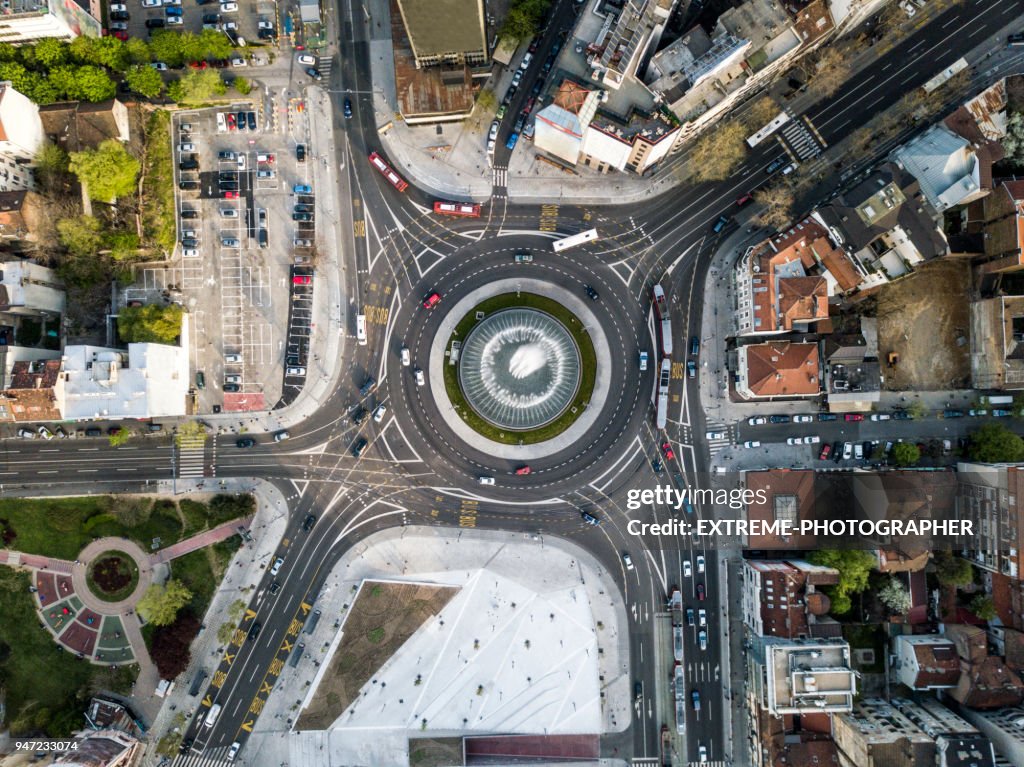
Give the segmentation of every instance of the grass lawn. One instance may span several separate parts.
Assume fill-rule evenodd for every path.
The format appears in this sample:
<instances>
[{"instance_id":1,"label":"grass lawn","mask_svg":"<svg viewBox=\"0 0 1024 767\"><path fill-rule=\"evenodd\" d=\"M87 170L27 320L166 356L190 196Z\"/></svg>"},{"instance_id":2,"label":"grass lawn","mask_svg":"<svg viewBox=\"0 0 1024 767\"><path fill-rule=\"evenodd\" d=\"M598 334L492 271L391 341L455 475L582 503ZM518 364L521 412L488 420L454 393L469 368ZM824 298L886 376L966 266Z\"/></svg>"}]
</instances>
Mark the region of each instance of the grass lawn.
<instances>
[{"instance_id":1,"label":"grass lawn","mask_svg":"<svg viewBox=\"0 0 1024 767\"><path fill-rule=\"evenodd\" d=\"M49 633L42 628L28 589L30 584L29 574L0 566L0 656L0 672L6 696L7 720L13 735L27 735L42 732L51 737L64 737L85 726L82 714L91 694L104 689L125 694L138 674L138 666L131 666L114 669L98 667L78 659L72 654L60 651Z\"/></svg>"},{"instance_id":2,"label":"grass lawn","mask_svg":"<svg viewBox=\"0 0 1024 767\"><path fill-rule=\"evenodd\" d=\"M123 552L111 550L103 553L90 564L87 580L88 589L99 599L110 602L118 602L130 596L138 584L139 578L139 570L133 559ZM125 583L116 587L102 587L100 583L106 583L105 578L113 577Z\"/></svg>"},{"instance_id":3,"label":"grass lawn","mask_svg":"<svg viewBox=\"0 0 1024 767\"><path fill-rule=\"evenodd\" d=\"M75 560L83 547L95 539L108 536L125 537L136 542L146 551L151 551L154 538L160 538L159 548L163 548L201 531L238 517L251 514L256 504L251 495L218 495L208 504L183 500L180 507L174 500L144 498L99 496L45 499L0 499L0 527L15 533L6 547L26 553L43 555L70 560Z\"/></svg>"},{"instance_id":4,"label":"grass lawn","mask_svg":"<svg viewBox=\"0 0 1024 767\"><path fill-rule=\"evenodd\" d=\"M164 110L157 110L151 114L146 126L146 140L143 170L144 175L140 205L143 215L144 237L147 245L155 245L168 254L174 249L176 242L173 162L170 137L170 113Z\"/></svg>"},{"instance_id":5,"label":"grass lawn","mask_svg":"<svg viewBox=\"0 0 1024 767\"><path fill-rule=\"evenodd\" d=\"M592 396L596 374L596 356L593 343L578 318L556 301L537 295L525 293L519 295L504 294L487 299L476 306L458 323L446 346L450 349L452 340L465 340L473 327L477 324L476 313L483 312L486 317L504 309L515 308L529 308L541 311L552 316L564 326L573 338L579 351L581 368L580 385L568 409L557 419L537 429L526 431L503 431L488 422L471 409L462 392L458 380L458 366L444 364L443 369L446 392L449 399L462 420L476 432L496 442L507 444L534 444L551 439L566 430L582 413Z\"/></svg>"}]
</instances>

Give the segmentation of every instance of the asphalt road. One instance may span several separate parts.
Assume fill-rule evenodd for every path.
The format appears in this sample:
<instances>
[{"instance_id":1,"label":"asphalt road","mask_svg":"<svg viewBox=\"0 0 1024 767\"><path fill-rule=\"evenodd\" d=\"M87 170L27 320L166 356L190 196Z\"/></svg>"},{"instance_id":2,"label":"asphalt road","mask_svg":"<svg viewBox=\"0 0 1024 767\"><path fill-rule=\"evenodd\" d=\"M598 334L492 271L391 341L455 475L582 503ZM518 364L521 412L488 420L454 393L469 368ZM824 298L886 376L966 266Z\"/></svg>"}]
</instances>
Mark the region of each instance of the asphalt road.
<instances>
[{"instance_id":1,"label":"asphalt road","mask_svg":"<svg viewBox=\"0 0 1024 767\"><path fill-rule=\"evenodd\" d=\"M696 628L684 627L683 664L687 699L685 761L696 761L699 745L706 745L712 762L723 759L725 717L717 553L685 536L671 547L643 549L626 528L629 519L665 520L668 509L626 510L627 491L678 480L698 486L709 465L696 380L673 377L669 431L656 434L649 416L654 367L641 376L634 363L639 348L656 349L649 324L649 288L661 280L671 296L677 349L700 330L704 279L717 239L708 229L720 214L733 212L734 198L768 181L763 168L780 153L769 145L753 150L743 168L723 183L684 186L646 202L610 208L511 205L496 197L480 219L440 220L427 212L432 199L414 188L400 195L364 160L368 152L380 149L372 100L366 31L345 1L335 16L346 55L335 60L330 79L342 199L352 203L339 213L338 244L345 256L348 306L375 308L367 346L345 345L342 381L310 421L292 429L288 442L237 449L230 435L218 435L205 449L209 476L260 476L294 493L293 478L312 480L294 504L277 575L265 574L241 629L260 623L260 634L221 659L222 676L203 693L224 708L213 727L193 720L185 736L194 740L192 755L215 753L247 735L273 682L273 670L305 620L333 563L359 539L397 523L393 508L402 508L410 524L458 527L464 491L480 495L476 527L570 537L591 551L623 589L630 615L631 673L641 687L629 730L603 738L602 750L626 758L655 757L662 723L674 728L670 623L685 618L668 614L664 603L670 588L680 586L686 606L708 610L709 647L700 649ZM404 342L421 361L443 308L429 314L418 305L426 293L438 289L448 302L496 278L517 275L509 251L530 248L539 256L527 270L567 290L579 290L583 282L599 284L602 327L621 341L608 363L614 384L599 435L539 461L530 477L511 476L512 465L459 444L433 403L402 368L396 351ZM806 111L830 144L1020 15L1023 3L992 0L958 6L884 56L840 92ZM130 486L174 476L178 453L166 435L111 448L104 440L4 441L0 458L0 491L12 496L100 481ZM738 440L782 441L791 434L816 433L829 440L852 434L864 439L919 433L917 421L777 427L733 427ZM573 16L572 4L562 1L509 112L519 110L547 53ZM544 232L574 232L596 225L602 240L556 257ZM351 409L383 403L390 409L383 424L351 422ZM650 464L667 436L676 452L659 475ZM501 478L483 495L474 479L485 472ZM359 388L369 375L380 383L372 395L360 397ZM361 436L371 444L358 460L348 449ZM581 524L580 511L592 513L603 521L597 528ZM308 513L317 517L313 535L300 528ZM353 99L353 119L341 115L345 96ZM507 503L525 497L537 500L526 508ZM702 697L699 713L690 704L693 689ZM636 567L627 571L621 556L628 551ZM705 556L706 573L697 573L696 556ZM966 424L949 421L936 426L961 430ZM415 453L418 461L403 460L394 451ZM706 600L697 600L697 583L706 586ZM365 236L356 235L356 221L365 222ZM274 579L282 585L276 595L268 593ZM508 162L500 149L495 163Z\"/></svg>"}]
</instances>

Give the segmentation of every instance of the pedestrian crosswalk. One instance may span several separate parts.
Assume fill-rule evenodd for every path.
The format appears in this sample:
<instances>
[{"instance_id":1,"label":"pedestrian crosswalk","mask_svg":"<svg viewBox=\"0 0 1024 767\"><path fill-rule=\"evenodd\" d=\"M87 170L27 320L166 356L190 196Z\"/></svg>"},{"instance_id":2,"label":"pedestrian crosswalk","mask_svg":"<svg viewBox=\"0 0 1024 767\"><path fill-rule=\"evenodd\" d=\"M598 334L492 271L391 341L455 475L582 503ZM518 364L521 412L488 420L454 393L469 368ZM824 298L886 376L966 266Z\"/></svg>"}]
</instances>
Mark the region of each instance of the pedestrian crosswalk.
<instances>
[{"instance_id":1,"label":"pedestrian crosswalk","mask_svg":"<svg viewBox=\"0 0 1024 767\"><path fill-rule=\"evenodd\" d=\"M731 425L709 421L706 425L705 439L711 456L728 448L734 443L735 435L735 427Z\"/></svg>"},{"instance_id":2,"label":"pedestrian crosswalk","mask_svg":"<svg viewBox=\"0 0 1024 767\"><path fill-rule=\"evenodd\" d=\"M176 460L177 478L202 477L206 475L206 446L207 438L205 433L194 435L179 434L176 439Z\"/></svg>"},{"instance_id":3,"label":"pedestrian crosswalk","mask_svg":"<svg viewBox=\"0 0 1024 767\"><path fill-rule=\"evenodd\" d=\"M816 157L822 153L824 147L812 129L809 120L805 116L788 121L782 128L780 132L780 139L798 160L802 161Z\"/></svg>"},{"instance_id":4,"label":"pedestrian crosswalk","mask_svg":"<svg viewBox=\"0 0 1024 767\"><path fill-rule=\"evenodd\" d=\"M494 167L492 171L492 184L494 188L504 189L507 185L507 167Z\"/></svg>"},{"instance_id":5,"label":"pedestrian crosswalk","mask_svg":"<svg viewBox=\"0 0 1024 767\"><path fill-rule=\"evenodd\" d=\"M317 70L325 80L329 78L332 66L333 57L319 57L318 61Z\"/></svg>"},{"instance_id":6,"label":"pedestrian crosswalk","mask_svg":"<svg viewBox=\"0 0 1024 767\"><path fill-rule=\"evenodd\" d=\"M219 767L222 765L229 765L231 762L225 758L230 747L225 746L207 749L200 753L190 752L186 754L177 756L171 764L171 767Z\"/></svg>"}]
</instances>

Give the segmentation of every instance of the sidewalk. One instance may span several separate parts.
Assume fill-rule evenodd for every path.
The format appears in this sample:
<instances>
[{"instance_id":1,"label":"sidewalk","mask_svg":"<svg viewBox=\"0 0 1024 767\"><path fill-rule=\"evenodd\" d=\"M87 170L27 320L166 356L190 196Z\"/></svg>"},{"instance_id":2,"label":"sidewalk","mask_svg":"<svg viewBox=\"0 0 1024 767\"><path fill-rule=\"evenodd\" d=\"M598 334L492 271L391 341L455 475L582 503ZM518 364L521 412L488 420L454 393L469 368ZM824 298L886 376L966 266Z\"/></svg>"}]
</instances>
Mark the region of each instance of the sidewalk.
<instances>
[{"instance_id":1,"label":"sidewalk","mask_svg":"<svg viewBox=\"0 0 1024 767\"><path fill-rule=\"evenodd\" d=\"M248 530L252 524L253 518L231 520L209 530L197 534L150 555L146 558L151 565L161 564L229 538L243 530Z\"/></svg>"},{"instance_id":2,"label":"sidewalk","mask_svg":"<svg viewBox=\"0 0 1024 767\"><path fill-rule=\"evenodd\" d=\"M154 696L155 684L143 686L142 676L136 686L138 705L146 706L153 714L149 717L151 737L142 764L152 767L162 759L156 752L156 743L175 725L174 721L180 714L191 718L200 699L188 694L192 682L200 671L210 674L216 667L223 648L216 636L220 621L232 603L240 599L248 603L251 596L250 591L262 578L266 564L278 546L287 524L288 508L285 498L275 486L261 480L227 479L220 492L251 492L256 496L257 509L250 526L254 540L243 545L235 555L210 603L203 627L191 647L191 660L187 670L180 675L174 688L165 699ZM179 492L201 491L198 487L199 480L192 481L190 490L188 480L178 480ZM162 482L161 491L170 493L171 482Z\"/></svg>"}]
</instances>

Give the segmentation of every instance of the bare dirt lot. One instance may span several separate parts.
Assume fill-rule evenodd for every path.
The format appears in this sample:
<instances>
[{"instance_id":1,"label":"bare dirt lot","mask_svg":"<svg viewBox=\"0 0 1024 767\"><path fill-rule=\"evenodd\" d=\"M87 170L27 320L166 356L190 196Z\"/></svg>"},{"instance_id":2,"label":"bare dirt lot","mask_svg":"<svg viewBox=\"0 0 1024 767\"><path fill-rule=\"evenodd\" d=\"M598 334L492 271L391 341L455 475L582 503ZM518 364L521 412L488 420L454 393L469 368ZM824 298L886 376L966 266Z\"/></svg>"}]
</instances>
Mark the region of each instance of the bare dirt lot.
<instances>
[{"instance_id":1,"label":"bare dirt lot","mask_svg":"<svg viewBox=\"0 0 1024 767\"><path fill-rule=\"evenodd\" d=\"M342 627L344 635L317 690L317 694L311 704L300 716L295 728L302 730L320 730L329 727L357 697L360 689L424 622L439 612L457 592L458 588L411 584L382 583L367 581L363 586Z\"/></svg>"},{"instance_id":2,"label":"bare dirt lot","mask_svg":"<svg viewBox=\"0 0 1024 767\"><path fill-rule=\"evenodd\" d=\"M954 259L939 259L922 266L912 275L880 290L877 299L879 357L885 378L884 389L894 391L923 391L965 388L970 386L969 305L970 277L968 263ZM893 368L886 365L890 351L899 355L899 363Z\"/></svg>"}]
</instances>

